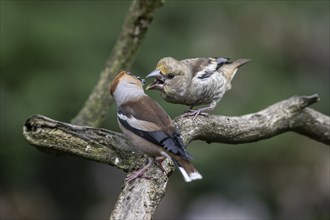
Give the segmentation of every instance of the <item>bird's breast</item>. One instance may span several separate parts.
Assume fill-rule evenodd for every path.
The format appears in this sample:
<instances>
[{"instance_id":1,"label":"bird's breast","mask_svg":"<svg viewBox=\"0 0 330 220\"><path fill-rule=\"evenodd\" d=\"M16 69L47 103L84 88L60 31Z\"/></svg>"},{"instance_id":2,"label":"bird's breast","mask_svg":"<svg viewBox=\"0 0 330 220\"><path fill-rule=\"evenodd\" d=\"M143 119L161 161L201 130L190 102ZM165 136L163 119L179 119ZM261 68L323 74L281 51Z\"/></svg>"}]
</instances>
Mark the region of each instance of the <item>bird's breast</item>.
<instances>
[{"instance_id":1,"label":"bird's breast","mask_svg":"<svg viewBox=\"0 0 330 220\"><path fill-rule=\"evenodd\" d=\"M226 89L225 82L225 78L220 75L220 72L204 79L193 79L191 85L184 85L179 89L174 89L168 88L162 95L164 99L168 102L178 104L182 104L190 106L194 106L211 103L214 100L219 101L225 93Z\"/></svg>"}]
</instances>

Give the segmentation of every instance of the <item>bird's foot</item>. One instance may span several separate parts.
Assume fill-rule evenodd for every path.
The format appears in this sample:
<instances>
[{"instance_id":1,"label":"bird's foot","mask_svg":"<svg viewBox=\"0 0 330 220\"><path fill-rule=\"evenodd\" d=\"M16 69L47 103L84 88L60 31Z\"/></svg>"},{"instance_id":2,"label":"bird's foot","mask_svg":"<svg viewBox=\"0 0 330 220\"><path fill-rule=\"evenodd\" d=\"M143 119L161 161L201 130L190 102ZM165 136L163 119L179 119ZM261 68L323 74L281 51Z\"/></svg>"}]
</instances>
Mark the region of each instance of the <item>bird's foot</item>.
<instances>
[{"instance_id":1,"label":"bird's foot","mask_svg":"<svg viewBox=\"0 0 330 220\"><path fill-rule=\"evenodd\" d=\"M150 178L152 177L146 176L144 175L145 171L152 165L153 161L151 160L150 160L147 165L146 165L140 169L134 172L125 178L125 181L129 183L134 180L138 178L152 179Z\"/></svg>"},{"instance_id":2,"label":"bird's foot","mask_svg":"<svg viewBox=\"0 0 330 220\"><path fill-rule=\"evenodd\" d=\"M156 161L159 168L165 173L166 172L162 164L162 162L167 158L165 157L157 157L155 161Z\"/></svg>"},{"instance_id":3,"label":"bird's foot","mask_svg":"<svg viewBox=\"0 0 330 220\"><path fill-rule=\"evenodd\" d=\"M143 178L148 180L152 178L148 176L143 175L145 174L137 171L135 172L134 173L130 175L125 178L125 181L129 183L134 180L138 178Z\"/></svg>"},{"instance_id":4,"label":"bird's foot","mask_svg":"<svg viewBox=\"0 0 330 220\"><path fill-rule=\"evenodd\" d=\"M188 109L183 115L183 117L193 116L193 120L195 120L195 119L198 115L207 116L208 116L208 113L204 112L204 109L199 109L195 110L191 109Z\"/></svg>"}]
</instances>

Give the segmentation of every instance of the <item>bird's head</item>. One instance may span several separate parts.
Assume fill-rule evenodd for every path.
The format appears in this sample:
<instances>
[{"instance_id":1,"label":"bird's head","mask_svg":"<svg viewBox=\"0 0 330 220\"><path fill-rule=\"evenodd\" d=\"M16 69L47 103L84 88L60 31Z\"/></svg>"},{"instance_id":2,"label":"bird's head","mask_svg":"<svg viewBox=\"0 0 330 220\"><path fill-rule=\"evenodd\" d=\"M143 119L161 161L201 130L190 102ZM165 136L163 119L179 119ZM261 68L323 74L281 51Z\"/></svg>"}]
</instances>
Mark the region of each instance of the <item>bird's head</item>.
<instances>
[{"instance_id":1,"label":"bird's head","mask_svg":"<svg viewBox=\"0 0 330 220\"><path fill-rule=\"evenodd\" d=\"M114 98L117 103L126 101L127 96L128 97L137 97L143 95L145 95L143 88L144 80L143 80L139 77L134 75L129 72L125 71L122 71L114 78L111 84L110 88L110 92L111 94Z\"/></svg>"},{"instance_id":2,"label":"bird's head","mask_svg":"<svg viewBox=\"0 0 330 220\"><path fill-rule=\"evenodd\" d=\"M135 87L138 89L143 89L144 80L142 79L138 76L136 76L131 73L126 71L122 71L113 79L110 88L110 92L112 96L118 88L125 87Z\"/></svg>"},{"instance_id":3,"label":"bird's head","mask_svg":"<svg viewBox=\"0 0 330 220\"><path fill-rule=\"evenodd\" d=\"M185 80L187 71L185 66L179 61L171 57L165 57L160 60L157 65L155 70L148 74L146 78L152 77L155 78L154 82L148 85L146 89L149 90L158 90L162 91L166 93L170 92L171 90L175 91L174 90L178 91L178 86L181 88Z\"/></svg>"}]
</instances>

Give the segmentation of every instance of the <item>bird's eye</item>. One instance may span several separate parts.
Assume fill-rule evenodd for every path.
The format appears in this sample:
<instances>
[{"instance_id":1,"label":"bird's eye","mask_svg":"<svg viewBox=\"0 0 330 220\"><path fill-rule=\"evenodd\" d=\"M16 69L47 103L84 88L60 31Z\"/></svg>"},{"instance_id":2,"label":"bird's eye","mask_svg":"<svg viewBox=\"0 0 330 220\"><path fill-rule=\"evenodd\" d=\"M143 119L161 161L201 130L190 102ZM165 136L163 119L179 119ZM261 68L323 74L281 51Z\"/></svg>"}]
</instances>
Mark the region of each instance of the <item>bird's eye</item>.
<instances>
[{"instance_id":1,"label":"bird's eye","mask_svg":"<svg viewBox=\"0 0 330 220\"><path fill-rule=\"evenodd\" d=\"M175 75L173 73L169 73L168 75L167 73L167 78L169 79L173 79Z\"/></svg>"}]
</instances>

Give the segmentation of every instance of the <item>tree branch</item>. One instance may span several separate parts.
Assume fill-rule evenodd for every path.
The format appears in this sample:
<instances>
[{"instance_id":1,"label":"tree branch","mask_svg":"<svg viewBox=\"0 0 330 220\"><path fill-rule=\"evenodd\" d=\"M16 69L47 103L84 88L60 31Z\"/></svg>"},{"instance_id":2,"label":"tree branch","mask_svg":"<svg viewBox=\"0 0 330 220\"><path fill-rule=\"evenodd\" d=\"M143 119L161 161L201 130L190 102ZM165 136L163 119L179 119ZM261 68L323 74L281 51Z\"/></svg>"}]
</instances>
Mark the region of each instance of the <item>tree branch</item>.
<instances>
[{"instance_id":1,"label":"tree branch","mask_svg":"<svg viewBox=\"0 0 330 220\"><path fill-rule=\"evenodd\" d=\"M122 134L104 129L84 126L78 126L53 120L44 116L34 115L27 120L23 128L23 135L29 143L35 146L40 150L50 153L61 154L70 154L98 162L115 166L128 172L128 176L136 167L141 167L148 157L142 157L129 150L133 147L125 138ZM165 170L165 176L160 169L155 166L150 170L149 174L152 178L151 180L139 179L130 184L124 183L123 189L120 194L118 200L112 213L109 219L151 219L152 215L165 194L165 190L169 176L175 168L169 160L162 163Z\"/></svg>"},{"instance_id":2,"label":"tree branch","mask_svg":"<svg viewBox=\"0 0 330 220\"><path fill-rule=\"evenodd\" d=\"M80 111L72 120L72 123L78 125L87 125L97 127L103 122L106 114L109 110L112 102L109 93L109 86L112 79L116 74L122 70L129 68L133 62L144 37L153 19L156 10L163 4L163 0L133 0L124 22L121 32L118 38L109 58L106 63L105 69L101 73L100 78L89 97Z\"/></svg>"},{"instance_id":3,"label":"tree branch","mask_svg":"<svg viewBox=\"0 0 330 220\"><path fill-rule=\"evenodd\" d=\"M203 140L209 142L216 142L234 144L253 142L269 138L284 132L293 131L309 137L315 140L330 145L330 121L329 117L314 110L306 107L320 100L317 94L309 96L296 96L272 105L256 113L246 115L238 117L229 117L212 115L208 117L199 116L195 119L179 117L175 120L177 124L181 129L182 135L188 143L194 140Z\"/></svg>"},{"instance_id":4,"label":"tree branch","mask_svg":"<svg viewBox=\"0 0 330 220\"><path fill-rule=\"evenodd\" d=\"M199 116L194 120L180 116L174 120L180 128L185 143L189 143L194 140L203 140L209 142L213 142L237 144L257 141L275 136L284 132L293 131L311 138L317 141L330 145L330 118L312 109L306 107L318 101L318 95L293 97L270 106L258 112L238 117L231 117L211 115L209 117ZM29 143L44 151L60 154L71 154L88 159L118 167L130 173L145 162L146 158L136 155L131 151L132 147L122 134L104 129L84 126L78 126L53 120L43 116L35 115L27 120L23 128L23 135ZM159 204L165 193L168 177L175 168L167 159L163 165L166 171L165 175L155 166L148 172L152 178L148 180L141 178L129 183L124 183L123 189L109 219L151 219L152 215Z\"/></svg>"},{"instance_id":5,"label":"tree branch","mask_svg":"<svg viewBox=\"0 0 330 220\"><path fill-rule=\"evenodd\" d=\"M40 150L56 154L72 154L90 160L115 166L126 171L132 168L133 165L136 158L132 153L126 150L131 148L130 142L128 142L122 134L100 128L94 128L86 126L78 126L53 120L44 116L38 115L34 115L27 120L23 128L23 135L29 143L35 146Z\"/></svg>"},{"instance_id":6,"label":"tree branch","mask_svg":"<svg viewBox=\"0 0 330 220\"><path fill-rule=\"evenodd\" d=\"M123 188L115 205L113 212L111 213L110 220L127 219L152 219L153 214L160 203L160 202L165 195L165 191L167 184L169 175L174 171L174 165L167 158L162 164L165 170L165 174L155 165L149 170L147 175L150 176L150 179L139 178L130 183L125 182Z\"/></svg>"}]
</instances>

